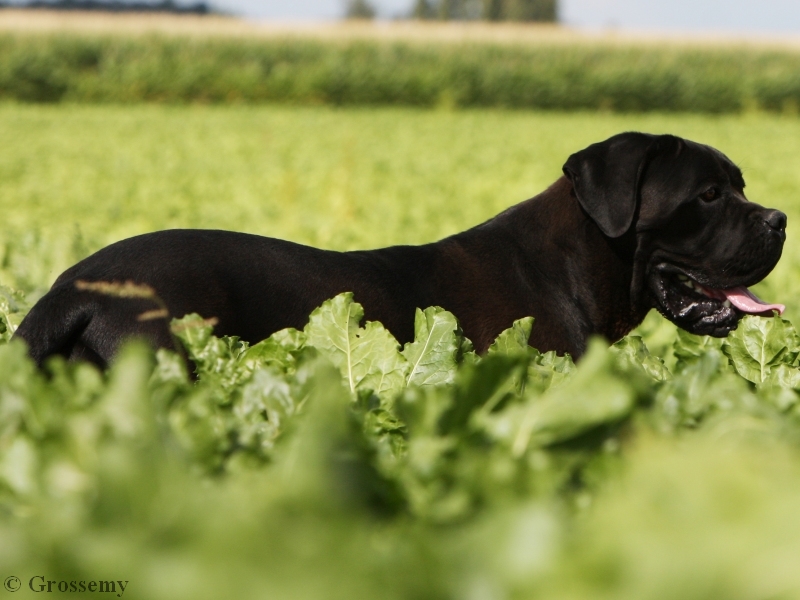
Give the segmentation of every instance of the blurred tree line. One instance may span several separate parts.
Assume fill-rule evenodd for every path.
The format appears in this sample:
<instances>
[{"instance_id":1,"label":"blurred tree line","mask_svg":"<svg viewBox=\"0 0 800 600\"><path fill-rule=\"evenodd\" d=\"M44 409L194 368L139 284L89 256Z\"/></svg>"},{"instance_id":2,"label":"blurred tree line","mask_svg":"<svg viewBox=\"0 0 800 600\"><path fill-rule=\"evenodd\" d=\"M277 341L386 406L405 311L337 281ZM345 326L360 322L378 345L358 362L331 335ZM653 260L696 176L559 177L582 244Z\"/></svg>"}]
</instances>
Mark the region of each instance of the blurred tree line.
<instances>
[{"instance_id":1,"label":"blurred tree line","mask_svg":"<svg viewBox=\"0 0 800 600\"><path fill-rule=\"evenodd\" d=\"M410 17L418 19L464 20L517 21L553 22L557 20L557 0L415 0ZM367 0L348 0L346 14L348 18L373 18L376 12L374 6Z\"/></svg>"},{"instance_id":2,"label":"blurred tree line","mask_svg":"<svg viewBox=\"0 0 800 600\"><path fill-rule=\"evenodd\" d=\"M374 18L376 12L373 6L366 0L348 0L346 11L346 17L356 19L370 19Z\"/></svg>"}]
</instances>

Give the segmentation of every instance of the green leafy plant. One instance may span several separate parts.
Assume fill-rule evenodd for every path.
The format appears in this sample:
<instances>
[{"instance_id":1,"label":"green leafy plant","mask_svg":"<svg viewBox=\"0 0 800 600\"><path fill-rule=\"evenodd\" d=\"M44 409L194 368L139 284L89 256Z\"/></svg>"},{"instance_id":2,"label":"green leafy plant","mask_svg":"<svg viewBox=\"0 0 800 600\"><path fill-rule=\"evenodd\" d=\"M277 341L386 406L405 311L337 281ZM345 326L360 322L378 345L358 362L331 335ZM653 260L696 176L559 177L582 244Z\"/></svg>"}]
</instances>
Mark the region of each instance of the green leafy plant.
<instances>
[{"instance_id":1,"label":"green leafy plant","mask_svg":"<svg viewBox=\"0 0 800 600\"><path fill-rule=\"evenodd\" d=\"M759 109L795 115L800 101L800 85L795 77L800 59L795 48L722 44L650 43L593 40L576 36L572 43L539 38L536 33L516 43L455 43L422 30L409 40L343 39L326 40L309 34L275 37L210 35L120 35L119 30L91 34L66 31L54 34L8 32L0 35L0 98L32 103L82 102L89 103L288 103L297 104L504 107L570 110L602 109L623 112L658 111L729 113ZM487 7L488 18L515 20L553 20L553 0L492 0ZM474 14L475 1L459 8L450 1L418 2L415 12L418 17L464 18ZM349 2L356 18L369 16L366 1Z\"/></svg>"},{"instance_id":2,"label":"green leafy plant","mask_svg":"<svg viewBox=\"0 0 800 600\"><path fill-rule=\"evenodd\" d=\"M782 557L800 549L800 531L776 523L795 504L800 458L800 422L797 411L798 336L788 320L749 317L722 343L678 334L673 368L651 354L640 337L630 336L611 346L594 339L580 364L527 346L534 320L524 318L502 333L484 356L476 356L453 315L435 306L417 312L414 341L402 346L377 322L362 323L363 309L345 293L319 306L303 331L284 330L255 345L213 336L213 323L191 314L172 325L187 355L128 346L108 373L55 358L37 372L19 342L0 344L0 534L15 541L14 550L0 552L3 572L74 581L124 576L133 590L151 597L258 597L266 590L296 597L460 597L488 586L510 596L672 598L691 581L706 581L706 592L733 598L738 585L760 590L769 579L793 593L800 585L793 571L743 574L740 562L770 547ZM691 554L695 562L682 564L672 540L691 531L706 542L730 534L757 544L752 552L737 544ZM2 322L12 322L18 304L0 305ZM169 582L183 572L179 589Z\"/></svg>"}]
</instances>

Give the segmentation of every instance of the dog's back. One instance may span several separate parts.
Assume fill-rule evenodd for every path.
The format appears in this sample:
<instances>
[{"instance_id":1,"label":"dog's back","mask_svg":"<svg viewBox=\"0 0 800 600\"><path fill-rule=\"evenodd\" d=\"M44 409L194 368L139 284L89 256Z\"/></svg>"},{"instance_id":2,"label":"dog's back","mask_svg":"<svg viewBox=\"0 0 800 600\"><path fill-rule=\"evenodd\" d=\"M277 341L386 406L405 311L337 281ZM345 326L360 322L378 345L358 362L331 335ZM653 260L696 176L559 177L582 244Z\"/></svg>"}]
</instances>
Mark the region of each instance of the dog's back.
<instances>
[{"instance_id":1,"label":"dog's back","mask_svg":"<svg viewBox=\"0 0 800 600\"><path fill-rule=\"evenodd\" d=\"M385 321L398 337L409 339L413 336L413 315L397 308L416 301L407 297L420 292L414 287L414 275L432 253L424 247L403 246L368 252L338 252L322 250L286 241L247 234L214 230L169 230L135 237L110 245L65 271L21 323L15 335L28 343L30 355L40 364L50 355L59 354L72 359L85 358L105 367L125 337L143 337L157 347L174 346L168 327L169 318L195 313L216 319L216 335L235 335L253 344L286 327L303 328L311 311L327 299L345 291L352 291L369 307L368 318ZM138 297L123 288L115 292L112 286L104 293L103 286L85 285L94 282L131 283L151 287L157 298Z\"/></svg>"}]
</instances>

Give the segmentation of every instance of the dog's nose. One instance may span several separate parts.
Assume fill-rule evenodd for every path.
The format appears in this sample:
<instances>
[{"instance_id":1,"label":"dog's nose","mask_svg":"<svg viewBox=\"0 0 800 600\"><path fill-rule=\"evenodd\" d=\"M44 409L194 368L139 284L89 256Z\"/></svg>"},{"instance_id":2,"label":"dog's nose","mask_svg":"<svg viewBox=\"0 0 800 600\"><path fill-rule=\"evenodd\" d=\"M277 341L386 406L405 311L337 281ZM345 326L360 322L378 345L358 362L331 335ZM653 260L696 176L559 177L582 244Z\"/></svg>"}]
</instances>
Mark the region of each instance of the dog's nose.
<instances>
[{"instance_id":1,"label":"dog's nose","mask_svg":"<svg viewBox=\"0 0 800 600\"><path fill-rule=\"evenodd\" d=\"M772 228L776 230L781 231L785 230L787 222L787 218L785 214L778 210L773 210L768 212L765 216L765 222Z\"/></svg>"}]
</instances>

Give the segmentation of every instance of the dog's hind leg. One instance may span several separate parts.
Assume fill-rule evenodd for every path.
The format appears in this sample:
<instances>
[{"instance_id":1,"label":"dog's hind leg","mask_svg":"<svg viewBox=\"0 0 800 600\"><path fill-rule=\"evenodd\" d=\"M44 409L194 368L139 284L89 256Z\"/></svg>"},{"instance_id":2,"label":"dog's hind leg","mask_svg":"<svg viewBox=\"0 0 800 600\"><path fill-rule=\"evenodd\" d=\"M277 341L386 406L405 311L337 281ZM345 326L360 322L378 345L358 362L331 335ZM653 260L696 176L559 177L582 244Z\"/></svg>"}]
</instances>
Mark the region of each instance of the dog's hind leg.
<instances>
[{"instance_id":1,"label":"dog's hind leg","mask_svg":"<svg viewBox=\"0 0 800 600\"><path fill-rule=\"evenodd\" d=\"M54 355L61 355L67 358L71 357L83 332L91 321L92 313L92 306L81 300L71 285L53 288L33 307L20 324L13 337L21 339L27 343L29 355L40 367L47 358ZM102 366L101 362L93 361Z\"/></svg>"},{"instance_id":2,"label":"dog's hind leg","mask_svg":"<svg viewBox=\"0 0 800 600\"><path fill-rule=\"evenodd\" d=\"M13 337L25 340L31 357L40 367L49 356L60 355L71 360L87 360L106 370L124 340L131 338L141 338L155 348L180 350L169 330L169 314L152 299L116 297L90 291L81 291L71 282L66 282L51 289L33 308L23 320Z\"/></svg>"}]
</instances>

